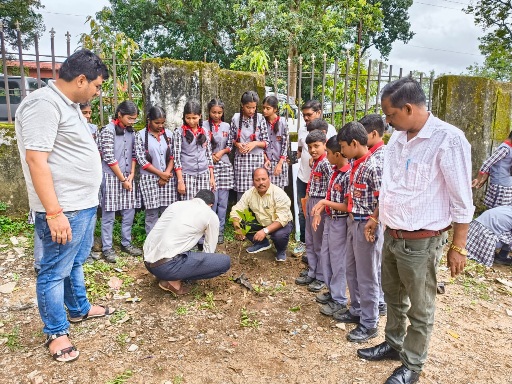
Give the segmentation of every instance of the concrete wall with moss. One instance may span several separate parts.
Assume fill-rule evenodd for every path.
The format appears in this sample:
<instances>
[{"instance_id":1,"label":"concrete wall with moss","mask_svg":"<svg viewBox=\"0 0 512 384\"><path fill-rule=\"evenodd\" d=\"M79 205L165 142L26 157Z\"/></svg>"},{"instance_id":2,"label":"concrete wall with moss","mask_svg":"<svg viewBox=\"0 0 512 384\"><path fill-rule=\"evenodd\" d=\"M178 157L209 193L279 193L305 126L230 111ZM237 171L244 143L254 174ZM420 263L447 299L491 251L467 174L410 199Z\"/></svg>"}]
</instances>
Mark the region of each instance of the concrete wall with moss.
<instances>
[{"instance_id":1,"label":"concrete wall with moss","mask_svg":"<svg viewBox=\"0 0 512 384\"><path fill-rule=\"evenodd\" d=\"M435 80L433 90L433 99L432 110L435 115L444 120L463 130L471 145L473 174L475 178L483 162L502 141L506 139L511 129L512 117L512 84L506 83L500 83L490 79L475 77L450 75L441 77ZM484 190L474 190L474 201L477 209L481 209L483 205Z\"/></svg>"},{"instance_id":2,"label":"concrete wall with moss","mask_svg":"<svg viewBox=\"0 0 512 384\"><path fill-rule=\"evenodd\" d=\"M14 125L0 123L0 201L8 204L8 208L7 213L14 216L22 216L28 214L28 199L25 182L21 168L19 154L15 136Z\"/></svg>"},{"instance_id":3,"label":"concrete wall with moss","mask_svg":"<svg viewBox=\"0 0 512 384\"><path fill-rule=\"evenodd\" d=\"M192 62L168 59L147 59L142 61L142 78L144 102L146 112L151 106L158 105L165 109L167 116L167 127L173 129L182 125L183 106L189 99L195 99L199 101L203 110L203 118L207 119L207 103L214 98L221 98L225 104L225 120L229 123L234 113L239 112L241 95L248 90L256 91L262 100L265 94L265 79L263 75L253 73L224 70L214 63Z\"/></svg>"}]
</instances>

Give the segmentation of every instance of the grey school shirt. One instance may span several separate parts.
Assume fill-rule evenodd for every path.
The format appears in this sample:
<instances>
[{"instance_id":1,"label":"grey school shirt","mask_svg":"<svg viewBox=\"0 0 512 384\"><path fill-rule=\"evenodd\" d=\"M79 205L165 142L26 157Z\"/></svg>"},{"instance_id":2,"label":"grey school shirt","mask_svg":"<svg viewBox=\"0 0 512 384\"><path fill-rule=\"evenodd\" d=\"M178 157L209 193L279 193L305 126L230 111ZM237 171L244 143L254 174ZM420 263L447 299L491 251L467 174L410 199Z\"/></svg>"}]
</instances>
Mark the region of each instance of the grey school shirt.
<instances>
[{"instance_id":1,"label":"grey school shirt","mask_svg":"<svg viewBox=\"0 0 512 384\"><path fill-rule=\"evenodd\" d=\"M49 152L48 161L52 176L54 188L60 205L65 211L72 211L90 208L98 205L98 192L101 182L101 162L97 147L89 129L87 121L83 116L78 104L71 101L55 86L54 81L49 81L49 86L37 90L31 93L23 100L16 113L15 120L15 128L20 157L28 192L30 208L37 212L44 212L45 210L34 188L26 158L26 150Z\"/></svg>"}]
</instances>

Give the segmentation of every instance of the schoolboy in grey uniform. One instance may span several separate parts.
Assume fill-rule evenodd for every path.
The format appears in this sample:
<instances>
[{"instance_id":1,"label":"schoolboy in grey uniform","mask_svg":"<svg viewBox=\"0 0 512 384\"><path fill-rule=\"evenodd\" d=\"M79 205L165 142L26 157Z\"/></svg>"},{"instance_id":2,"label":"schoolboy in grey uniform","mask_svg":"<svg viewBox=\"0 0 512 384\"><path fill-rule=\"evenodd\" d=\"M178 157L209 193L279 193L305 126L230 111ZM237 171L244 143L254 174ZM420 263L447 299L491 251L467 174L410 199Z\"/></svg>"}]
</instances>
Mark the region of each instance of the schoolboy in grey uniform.
<instances>
[{"instance_id":1,"label":"schoolboy in grey uniform","mask_svg":"<svg viewBox=\"0 0 512 384\"><path fill-rule=\"evenodd\" d=\"M347 221L348 213L346 212L345 195L348 185L348 178L350 166L346 158L342 156L340 145L336 137L331 137L327 142L327 158L333 166L333 170L327 191L326 198L317 203L313 209L313 229L318 230L317 226L322 217L318 214L325 210L326 212L321 252L322 258L323 275L329 291L324 293L319 293L316 297L316 301L324 305L320 308L320 313L330 316L339 311L346 311L347 307L346 282L346 255Z\"/></svg>"},{"instance_id":2,"label":"schoolboy in grey uniform","mask_svg":"<svg viewBox=\"0 0 512 384\"><path fill-rule=\"evenodd\" d=\"M385 124L381 115L377 114L370 114L365 116L359 121L365 129L368 135L368 141L367 145L371 154L371 156L375 158L377 166L379 166L382 170L384 159L384 153L385 145L382 138L385 130ZM382 288L381 277L382 250L384 239L383 226L377 226L376 230L380 232L376 235L375 257L379 259L379 266L378 270L379 282L379 314L382 316L386 316L387 306L384 300L384 294Z\"/></svg>"},{"instance_id":3,"label":"schoolboy in grey uniform","mask_svg":"<svg viewBox=\"0 0 512 384\"><path fill-rule=\"evenodd\" d=\"M325 287L322 265L323 260L321 251L325 218L325 211L318 213L323 219L319 224L315 232L312 227L313 218L311 214L312 209L320 200L325 198L327 191L329 181L332 173L332 169L327 159L325 150L326 134L319 130L314 130L307 135L306 142L310 154L314 161L306 191L307 202L306 205L306 252L309 268L307 276L299 276L294 282L299 285L308 285L308 290L312 292L317 292Z\"/></svg>"},{"instance_id":4,"label":"schoolboy in grey uniform","mask_svg":"<svg viewBox=\"0 0 512 384\"><path fill-rule=\"evenodd\" d=\"M377 207L378 199L382 176L382 168L377 165L376 160L367 149L367 132L359 122L350 122L341 129L337 137L342 149L343 154L349 159L354 159L349 178L349 187L347 193L347 211L350 212L347 222L347 281L350 293L351 305L350 310L342 314L337 313L332 317L341 322L358 324L356 328L347 334L347 340L354 342L363 342L378 335L377 327L378 323L379 282L378 275L379 261L376 257L375 249L379 232L375 231L375 241L369 243L365 236L365 226Z\"/></svg>"},{"instance_id":5,"label":"schoolboy in grey uniform","mask_svg":"<svg viewBox=\"0 0 512 384\"><path fill-rule=\"evenodd\" d=\"M137 117L138 113L136 106L130 101L123 101L116 110L116 118L101 130L99 139L102 159L103 179L101 190L102 199L101 203L102 215L101 237L103 254L107 261L115 263L117 256L114 250L112 237L116 211L120 211L122 216L121 233L121 250L133 256L141 255L142 251L131 244L131 232L136 208L140 207L140 202L137 201L136 190L133 185L136 159L134 146L135 135L132 127L121 122L129 116ZM120 179L113 167L118 167L124 180Z\"/></svg>"}]
</instances>

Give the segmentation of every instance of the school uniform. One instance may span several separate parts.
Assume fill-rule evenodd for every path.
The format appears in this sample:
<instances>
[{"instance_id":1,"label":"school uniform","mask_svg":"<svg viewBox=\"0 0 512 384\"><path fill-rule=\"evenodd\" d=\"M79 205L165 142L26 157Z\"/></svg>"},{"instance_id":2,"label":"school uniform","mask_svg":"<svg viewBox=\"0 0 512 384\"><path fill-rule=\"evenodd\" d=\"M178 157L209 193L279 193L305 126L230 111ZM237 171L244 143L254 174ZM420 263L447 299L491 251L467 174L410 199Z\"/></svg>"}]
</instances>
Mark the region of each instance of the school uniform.
<instances>
[{"instance_id":1,"label":"school uniform","mask_svg":"<svg viewBox=\"0 0 512 384\"><path fill-rule=\"evenodd\" d=\"M321 221L315 232L312 227L313 217L311 214L313 208L318 202L326 197L328 186L333 171L325 153L321 157L314 162L311 171L309 180L306 191L308 197L306 205L306 253L309 267L308 276L324 283L325 279L323 271L323 265L326 261L325 257L322 253L322 242L326 215L325 211L321 212Z\"/></svg>"},{"instance_id":2,"label":"school uniform","mask_svg":"<svg viewBox=\"0 0 512 384\"><path fill-rule=\"evenodd\" d=\"M379 292L379 312L382 308L382 312L384 312L386 307L383 290L382 291L381 275L382 253L383 246L384 240L384 231L382 226L378 225L376 229L377 235L376 233L375 256L379 261L378 270ZM381 168L381 174L384 161L384 153L385 145L383 141L381 141L368 150L371 155L376 161L377 166Z\"/></svg>"},{"instance_id":3,"label":"school uniform","mask_svg":"<svg viewBox=\"0 0 512 384\"><path fill-rule=\"evenodd\" d=\"M101 149L103 177L101 188L102 227L101 234L103 251L112 249L112 236L115 217L115 212L120 211L122 216L121 233L122 238L121 243L124 247L131 245L131 231L136 208L140 208L140 202L137 195L137 189L134 181L132 182L133 188L129 191L123 188L122 183L112 171L111 167L117 164L125 177L130 175L132 167L132 161L136 161L134 148L135 134L132 128L122 128L118 126L116 131L116 127L112 121L105 127L101 131L99 137L99 145Z\"/></svg>"},{"instance_id":4,"label":"school uniform","mask_svg":"<svg viewBox=\"0 0 512 384\"><path fill-rule=\"evenodd\" d=\"M346 281L346 253L347 221L348 213L336 210L326 207L321 250L321 260L326 261L321 264L324 280L333 301L346 306L348 300L346 293L347 284ZM334 166L327 190L326 200L338 203L344 203L345 199L345 192L348 186L348 177L350 168L350 164L346 164L343 168L339 169Z\"/></svg>"},{"instance_id":5,"label":"school uniform","mask_svg":"<svg viewBox=\"0 0 512 384\"><path fill-rule=\"evenodd\" d=\"M281 119L279 116L273 124L266 120L269 143L265 151L267 156L270 161L271 165L269 172L271 176L271 182L281 188L288 186L288 165L286 161L289 142L289 133L286 119ZM275 169L280 160L284 161L282 165L282 171L280 175L276 176L274 174ZM278 127L277 132L273 132L276 125Z\"/></svg>"},{"instance_id":6,"label":"school uniform","mask_svg":"<svg viewBox=\"0 0 512 384\"><path fill-rule=\"evenodd\" d=\"M242 117L242 125L239 129L240 113L236 113L233 117L228 138L227 146L231 151L234 146L234 142L246 143L254 141L261 141L265 142L265 147L269 147L268 134L263 116L258 113L249 118ZM256 147L249 153L243 154L236 150L234 158L234 189L241 195L253 186L252 172L256 169L264 166L264 148ZM256 119L256 129L254 129L254 119Z\"/></svg>"},{"instance_id":7,"label":"school uniform","mask_svg":"<svg viewBox=\"0 0 512 384\"><path fill-rule=\"evenodd\" d=\"M492 208L504 205L512 205L512 144L510 140L505 140L492 154L483 164L480 169L480 173L489 174L490 179L484 201L484 205L488 208Z\"/></svg>"},{"instance_id":8,"label":"school uniform","mask_svg":"<svg viewBox=\"0 0 512 384\"><path fill-rule=\"evenodd\" d=\"M377 244L380 244L381 228L376 229L374 242L368 242L365 237L364 229L369 215L373 214L378 202L378 198L382 177L382 166L377 164L377 159L368 152L365 156L353 162L349 177L349 185L347 195L347 207L350 214L347 220L347 243L346 270L347 284L349 289L351 305L349 310L351 315L360 317L360 324L367 329L376 329L378 322L379 314L378 309L380 288L378 274L380 264L379 259L375 257Z\"/></svg>"},{"instance_id":9,"label":"school uniform","mask_svg":"<svg viewBox=\"0 0 512 384\"><path fill-rule=\"evenodd\" d=\"M151 165L160 171L165 171L169 163L173 158L172 147L173 149L172 132L169 130L164 130L155 136L148 131L148 127L136 133L135 142L135 150L137 161L140 166L140 176L139 185L140 193L145 209L145 224L146 234L148 234L156 223L160 214L171 204L178 200L176 184L176 177L171 177L168 183L162 186L159 185L159 177L146 169ZM151 162L147 159L146 154L148 154Z\"/></svg>"},{"instance_id":10,"label":"school uniform","mask_svg":"<svg viewBox=\"0 0 512 384\"><path fill-rule=\"evenodd\" d=\"M210 173L209 169L214 167L212 158L212 154L210 142L207 132L201 127L194 134L190 128L185 125L174 130L174 163L175 170L181 170L186 190L185 194L179 196L180 200L189 200L195 197L198 191L202 189L211 190L210 181ZM197 138L201 133L206 135L206 141L201 145L197 145ZM188 144L185 135L188 129L193 135L193 140Z\"/></svg>"},{"instance_id":11,"label":"school uniform","mask_svg":"<svg viewBox=\"0 0 512 384\"><path fill-rule=\"evenodd\" d=\"M214 172L216 187L214 192L215 196L215 202L212 208L217 214L220 223L219 232L222 235L224 231L229 195L229 190L234 188L234 176L233 167L226 152L221 158L219 162L214 163ZM230 129L229 123L221 122L218 126L208 121L203 121L203 127L209 130L210 135L215 143L215 147L212 147L212 153L215 153L226 148Z\"/></svg>"}]
</instances>

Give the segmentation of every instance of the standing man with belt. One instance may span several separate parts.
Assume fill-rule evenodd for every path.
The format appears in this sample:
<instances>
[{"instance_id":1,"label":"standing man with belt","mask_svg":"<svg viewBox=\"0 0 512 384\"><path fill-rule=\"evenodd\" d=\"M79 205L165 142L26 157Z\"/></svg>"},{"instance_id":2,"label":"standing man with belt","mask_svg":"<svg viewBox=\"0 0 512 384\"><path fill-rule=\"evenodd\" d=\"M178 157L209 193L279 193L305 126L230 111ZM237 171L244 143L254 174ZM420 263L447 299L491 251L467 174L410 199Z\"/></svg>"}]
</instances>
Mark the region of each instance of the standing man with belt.
<instances>
[{"instance_id":1,"label":"standing man with belt","mask_svg":"<svg viewBox=\"0 0 512 384\"><path fill-rule=\"evenodd\" d=\"M382 108L388 122L395 130L385 149L382 186L380 192L379 207L368 222L366 236L371 239L375 232L377 217L380 208L380 221L387 227L384 239L382 267L382 285L388 307L385 335L385 342L374 347L357 350L359 357L374 361L387 359L401 360L402 364L387 380L386 384L403 384L416 383L427 357L428 346L433 328L437 282L436 273L446 239L445 232L453 222L453 239L447 254L447 262L452 278L462 272L466 264L466 241L468 230L474 211L471 188L471 150L470 145L461 130L437 118L427 111L425 95L419 83L411 78L403 78L387 84L382 91ZM411 323L406 329L407 317Z\"/></svg>"}]
</instances>

